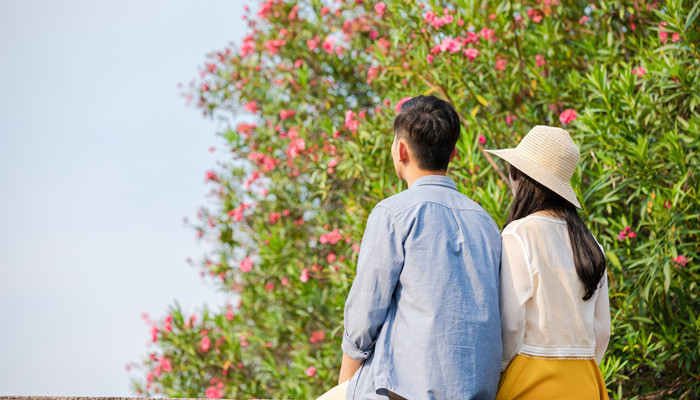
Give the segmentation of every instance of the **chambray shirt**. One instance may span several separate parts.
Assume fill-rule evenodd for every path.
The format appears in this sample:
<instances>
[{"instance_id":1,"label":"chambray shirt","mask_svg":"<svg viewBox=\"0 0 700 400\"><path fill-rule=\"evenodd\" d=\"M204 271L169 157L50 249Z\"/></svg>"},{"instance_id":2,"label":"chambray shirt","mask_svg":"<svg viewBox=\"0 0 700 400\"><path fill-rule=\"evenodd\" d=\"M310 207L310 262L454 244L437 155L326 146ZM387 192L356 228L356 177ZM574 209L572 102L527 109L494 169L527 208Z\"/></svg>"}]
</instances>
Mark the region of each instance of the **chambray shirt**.
<instances>
[{"instance_id":1,"label":"chambray shirt","mask_svg":"<svg viewBox=\"0 0 700 400\"><path fill-rule=\"evenodd\" d=\"M391 392L410 400L431 399L495 399L499 378L502 349L499 304L499 269L501 246L499 230L492 218L475 202L458 192L453 181L449 177L430 175L416 179L410 188L377 204L369 216L360 251L356 275L345 306L345 330L342 345L343 351L352 358L365 361L349 382L347 399L386 399L387 393Z\"/></svg>"}]
</instances>

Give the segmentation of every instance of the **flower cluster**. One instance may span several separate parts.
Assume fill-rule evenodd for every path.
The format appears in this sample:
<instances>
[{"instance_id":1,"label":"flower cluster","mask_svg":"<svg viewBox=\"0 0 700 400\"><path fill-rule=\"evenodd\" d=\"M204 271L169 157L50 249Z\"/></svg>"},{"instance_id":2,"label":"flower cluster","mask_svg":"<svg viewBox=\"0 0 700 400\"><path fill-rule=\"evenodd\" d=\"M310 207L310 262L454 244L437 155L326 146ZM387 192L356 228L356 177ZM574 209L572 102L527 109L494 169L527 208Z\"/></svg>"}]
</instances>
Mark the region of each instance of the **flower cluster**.
<instances>
[{"instance_id":1,"label":"flower cluster","mask_svg":"<svg viewBox=\"0 0 700 400\"><path fill-rule=\"evenodd\" d=\"M618 240L624 240L628 238L631 239L636 238L636 232L632 231L630 227L631 226L627 226L622 230L620 231L617 237Z\"/></svg>"}]
</instances>

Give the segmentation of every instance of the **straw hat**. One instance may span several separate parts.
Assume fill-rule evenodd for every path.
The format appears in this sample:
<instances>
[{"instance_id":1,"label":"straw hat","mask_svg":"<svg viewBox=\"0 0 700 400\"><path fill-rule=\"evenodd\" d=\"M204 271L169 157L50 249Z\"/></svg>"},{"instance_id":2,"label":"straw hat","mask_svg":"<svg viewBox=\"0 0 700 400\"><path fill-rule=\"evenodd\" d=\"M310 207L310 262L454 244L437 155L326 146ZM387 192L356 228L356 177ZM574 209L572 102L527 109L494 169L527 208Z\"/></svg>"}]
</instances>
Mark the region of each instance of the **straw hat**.
<instances>
[{"instance_id":1,"label":"straw hat","mask_svg":"<svg viewBox=\"0 0 700 400\"><path fill-rule=\"evenodd\" d=\"M570 182L580 156L578 148L567 131L559 128L539 125L531 129L515 149L484 150L503 159L539 183L548 188L579 208L581 208Z\"/></svg>"}]
</instances>

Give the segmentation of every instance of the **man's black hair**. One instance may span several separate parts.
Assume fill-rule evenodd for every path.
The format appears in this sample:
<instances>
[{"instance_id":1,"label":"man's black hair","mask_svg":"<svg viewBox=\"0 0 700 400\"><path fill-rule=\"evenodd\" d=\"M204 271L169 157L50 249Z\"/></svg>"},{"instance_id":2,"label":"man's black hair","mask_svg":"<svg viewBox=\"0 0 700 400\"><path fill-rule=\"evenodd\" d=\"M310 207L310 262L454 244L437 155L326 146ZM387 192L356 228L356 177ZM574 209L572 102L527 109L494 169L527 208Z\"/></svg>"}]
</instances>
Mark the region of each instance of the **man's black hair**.
<instances>
[{"instance_id":1,"label":"man's black hair","mask_svg":"<svg viewBox=\"0 0 700 400\"><path fill-rule=\"evenodd\" d=\"M402 138L407 141L420 169L431 171L442 171L447 169L452 152L460 135L460 122L459 117L453 105L448 102L433 96L417 96L405 102L401 107L399 115L394 119L394 132L398 140Z\"/></svg>"}]
</instances>

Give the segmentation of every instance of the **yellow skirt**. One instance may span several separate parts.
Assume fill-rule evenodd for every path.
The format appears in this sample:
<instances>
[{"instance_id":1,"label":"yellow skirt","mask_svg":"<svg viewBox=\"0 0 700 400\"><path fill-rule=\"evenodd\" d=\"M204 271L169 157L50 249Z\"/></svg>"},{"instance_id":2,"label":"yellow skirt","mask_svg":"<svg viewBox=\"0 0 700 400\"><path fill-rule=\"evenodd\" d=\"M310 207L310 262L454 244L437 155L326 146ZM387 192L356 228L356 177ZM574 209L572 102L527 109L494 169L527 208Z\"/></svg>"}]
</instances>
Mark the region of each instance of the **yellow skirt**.
<instances>
[{"instance_id":1,"label":"yellow skirt","mask_svg":"<svg viewBox=\"0 0 700 400\"><path fill-rule=\"evenodd\" d=\"M515 357L501 377L496 400L558 399L603 399L608 400L607 390L600 370L595 360L544 359L534 358L520 354Z\"/></svg>"}]
</instances>

